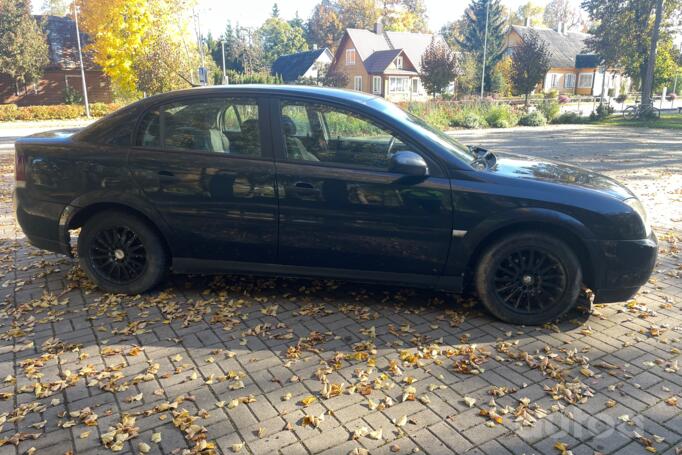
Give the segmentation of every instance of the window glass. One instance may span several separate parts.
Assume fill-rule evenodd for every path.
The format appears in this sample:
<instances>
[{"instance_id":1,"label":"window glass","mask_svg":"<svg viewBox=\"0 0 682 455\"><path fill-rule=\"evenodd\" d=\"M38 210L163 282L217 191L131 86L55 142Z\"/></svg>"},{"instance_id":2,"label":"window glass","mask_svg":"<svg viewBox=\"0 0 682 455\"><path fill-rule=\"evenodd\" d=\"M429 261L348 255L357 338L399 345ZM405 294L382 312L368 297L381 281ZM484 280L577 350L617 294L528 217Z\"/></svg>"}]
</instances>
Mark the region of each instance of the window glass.
<instances>
[{"instance_id":1,"label":"window glass","mask_svg":"<svg viewBox=\"0 0 682 455\"><path fill-rule=\"evenodd\" d=\"M146 147L160 147L161 144L160 139L160 109L154 109L156 110L149 111L142 120L138 132L138 136L136 142L136 144Z\"/></svg>"},{"instance_id":2,"label":"window glass","mask_svg":"<svg viewBox=\"0 0 682 455\"><path fill-rule=\"evenodd\" d=\"M583 73L579 75L579 88L591 88L592 85L593 75L592 73Z\"/></svg>"},{"instance_id":3,"label":"window glass","mask_svg":"<svg viewBox=\"0 0 682 455\"><path fill-rule=\"evenodd\" d=\"M356 114L327 105L307 103L285 103L282 107L282 132L286 149L286 156L288 160L334 163L343 165L369 167L386 170L391 154L401 150L406 150L406 145L387 130ZM307 122L308 134L303 137L297 133L297 125L289 115L298 109L308 114L306 118L317 120Z\"/></svg>"},{"instance_id":4,"label":"window glass","mask_svg":"<svg viewBox=\"0 0 682 455\"><path fill-rule=\"evenodd\" d=\"M201 99L168 104L159 110L151 112L143 119L138 135L137 144L150 147L162 147L169 150L184 150L254 156L261 156L260 137L258 118L258 106L256 100L212 99ZM160 130L163 130L163 143L161 144ZM160 122L164 128L159 128Z\"/></svg>"},{"instance_id":5,"label":"window glass","mask_svg":"<svg viewBox=\"0 0 682 455\"><path fill-rule=\"evenodd\" d=\"M289 120L295 125L295 132L294 136L299 137L305 137L310 135L310 124L305 106L301 105L284 105L282 109L282 115L283 123L289 124Z\"/></svg>"}]
</instances>

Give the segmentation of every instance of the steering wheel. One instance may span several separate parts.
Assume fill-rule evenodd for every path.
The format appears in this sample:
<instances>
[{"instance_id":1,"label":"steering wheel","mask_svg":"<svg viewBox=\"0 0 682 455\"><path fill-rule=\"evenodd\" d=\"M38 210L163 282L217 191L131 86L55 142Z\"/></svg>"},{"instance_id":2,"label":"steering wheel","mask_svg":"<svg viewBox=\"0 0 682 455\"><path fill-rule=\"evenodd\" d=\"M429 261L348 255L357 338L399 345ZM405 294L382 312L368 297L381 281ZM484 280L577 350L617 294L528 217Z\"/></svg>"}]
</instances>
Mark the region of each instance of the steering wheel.
<instances>
[{"instance_id":1,"label":"steering wheel","mask_svg":"<svg viewBox=\"0 0 682 455\"><path fill-rule=\"evenodd\" d=\"M387 147L386 156L387 159L390 159L392 150L396 141L396 138L393 136L391 136L391 139L390 139Z\"/></svg>"}]
</instances>

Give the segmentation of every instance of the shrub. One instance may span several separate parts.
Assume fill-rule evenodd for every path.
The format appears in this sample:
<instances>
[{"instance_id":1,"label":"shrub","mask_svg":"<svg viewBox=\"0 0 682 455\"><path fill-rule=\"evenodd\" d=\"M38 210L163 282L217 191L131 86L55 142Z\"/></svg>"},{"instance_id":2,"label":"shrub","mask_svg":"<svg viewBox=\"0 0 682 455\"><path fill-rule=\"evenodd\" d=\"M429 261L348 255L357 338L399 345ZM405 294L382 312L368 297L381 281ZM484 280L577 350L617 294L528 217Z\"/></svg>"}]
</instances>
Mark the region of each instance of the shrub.
<instances>
[{"instance_id":1,"label":"shrub","mask_svg":"<svg viewBox=\"0 0 682 455\"><path fill-rule=\"evenodd\" d=\"M480 115L474 112L467 112L463 117L461 121L461 126L468 129L475 129L484 128L488 126L485 119Z\"/></svg>"},{"instance_id":2,"label":"shrub","mask_svg":"<svg viewBox=\"0 0 682 455\"><path fill-rule=\"evenodd\" d=\"M598 120L603 119L607 117L615 111L610 105L606 104L601 104L597 106L595 111L590 114L590 120Z\"/></svg>"},{"instance_id":3,"label":"shrub","mask_svg":"<svg viewBox=\"0 0 682 455\"><path fill-rule=\"evenodd\" d=\"M10 121L15 119L18 108L16 104L0 104L0 121Z\"/></svg>"},{"instance_id":4,"label":"shrub","mask_svg":"<svg viewBox=\"0 0 682 455\"><path fill-rule=\"evenodd\" d=\"M613 97L615 96L615 88L609 88L607 92L608 97L612 98Z\"/></svg>"},{"instance_id":5,"label":"shrub","mask_svg":"<svg viewBox=\"0 0 682 455\"><path fill-rule=\"evenodd\" d=\"M21 120L25 121L44 120L63 120L80 118L85 116L84 106L71 104L26 106L18 107L12 104L7 105L0 105L0 121L8 121ZM90 104L91 116L100 117L109 114L120 107L118 104L95 103Z\"/></svg>"},{"instance_id":6,"label":"shrub","mask_svg":"<svg viewBox=\"0 0 682 455\"><path fill-rule=\"evenodd\" d=\"M550 122L560 114L560 106L558 102L554 100L545 100L538 105L537 108L543 115L547 121L551 121Z\"/></svg>"},{"instance_id":7,"label":"shrub","mask_svg":"<svg viewBox=\"0 0 682 455\"><path fill-rule=\"evenodd\" d=\"M585 123L585 119L582 116L575 112L566 112L555 118L552 123L559 124L574 124Z\"/></svg>"},{"instance_id":8,"label":"shrub","mask_svg":"<svg viewBox=\"0 0 682 455\"><path fill-rule=\"evenodd\" d=\"M566 95L560 95L558 98L558 103L561 104L565 104L569 102L570 101L570 97Z\"/></svg>"},{"instance_id":9,"label":"shrub","mask_svg":"<svg viewBox=\"0 0 682 455\"><path fill-rule=\"evenodd\" d=\"M516 125L518 121L518 117L510 106L505 104L500 104L490 108L485 118L488 125L494 128L508 128Z\"/></svg>"},{"instance_id":10,"label":"shrub","mask_svg":"<svg viewBox=\"0 0 682 455\"><path fill-rule=\"evenodd\" d=\"M545 99L555 99L558 97L559 93L557 89L551 89L551 90L545 93L544 96Z\"/></svg>"},{"instance_id":11,"label":"shrub","mask_svg":"<svg viewBox=\"0 0 682 455\"><path fill-rule=\"evenodd\" d=\"M522 116L519 120L519 125L526 126L543 126L547 124L547 120L545 116L539 111L533 111Z\"/></svg>"},{"instance_id":12,"label":"shrub","mask_svg":"<svg viewBox=\"0 0 682 455\"><path fill-rule=\"evenodd\" d=\"M101 117L113 112L122 106L118 104L114 103L109 104L103 103L91 103L90 106L90 112L93 117Z\"/></svg>"},{"instance_id":13,"label":"shrub","mask_svg":"<svg viewBox=\"0 0 682 455\"><path fill-rule=\"evenodd\" d=\"M71 86L67 86L64 90L64 104L83 104L83 97L81 93L77 90Z\"/></svg>"}]
</instances>

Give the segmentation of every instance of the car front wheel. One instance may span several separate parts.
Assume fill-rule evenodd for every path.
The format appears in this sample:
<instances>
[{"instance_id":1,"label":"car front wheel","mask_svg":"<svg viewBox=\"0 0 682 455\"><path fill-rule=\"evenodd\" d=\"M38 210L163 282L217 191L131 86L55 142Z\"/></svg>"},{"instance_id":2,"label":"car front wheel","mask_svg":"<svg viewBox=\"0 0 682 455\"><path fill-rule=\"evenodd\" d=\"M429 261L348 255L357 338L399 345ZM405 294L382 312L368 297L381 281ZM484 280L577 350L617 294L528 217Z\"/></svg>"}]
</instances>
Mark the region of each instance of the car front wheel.
<instances>
[{"instance_id":1,"label":"car front wheel","mask_svg":"<svg viewBox=\"0 0 682 455\"><path fill-rule=\"evenodd\" d=\"M478 263L475 275L475 283L480 298L485 307L495 316L503 321L516 324L537 325L556 320L571 309L576 304L580 291L582 276L580 264L576 256L569 246L555 237L539 232L526 232L509 235L499 240L486 249Z\"/></svg>"},{"instance_id":2,"label":"car front wheel","mask_svg":"<svg viewBox=\"0 0 682 455\"><path fill-rule=\"evenodd\" d=\"M119 211L108 211L98 213L88 220L82 228L78 241L78 249L80 264L90 278L103 290L116 293L135 294L144 292L158 285L168 272L168 256L159 235L147 222L131 214Z\"/></svg>"}]
</instances>

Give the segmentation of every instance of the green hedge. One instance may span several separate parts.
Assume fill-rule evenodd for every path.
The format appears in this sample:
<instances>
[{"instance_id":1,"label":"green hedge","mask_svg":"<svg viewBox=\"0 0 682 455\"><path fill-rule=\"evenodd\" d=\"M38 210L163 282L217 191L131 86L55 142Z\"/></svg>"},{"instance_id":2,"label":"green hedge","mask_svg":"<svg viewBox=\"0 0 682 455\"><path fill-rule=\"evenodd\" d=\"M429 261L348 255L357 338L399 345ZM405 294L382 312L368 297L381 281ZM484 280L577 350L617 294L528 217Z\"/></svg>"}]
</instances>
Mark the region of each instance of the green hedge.
<instances>
[{"instance_id":1,"label":"green hedge","mask_svg":"<svg viewBox=\"0 0 682 455\"><path fill-rule=\"evenodd\" d=\"M85 116L85 111L84 106L63 104L64 105L46 105L24 106L20 107L14 104L0 104L0 121L14 121L21 120L25 121L40 120L58 120L77 119ZM91 115L95 117L100 117L109 114L117 109L121 106L114 103L110 104L102 103L92 103L90 106Z\"/></svg>"}]
</instances>

